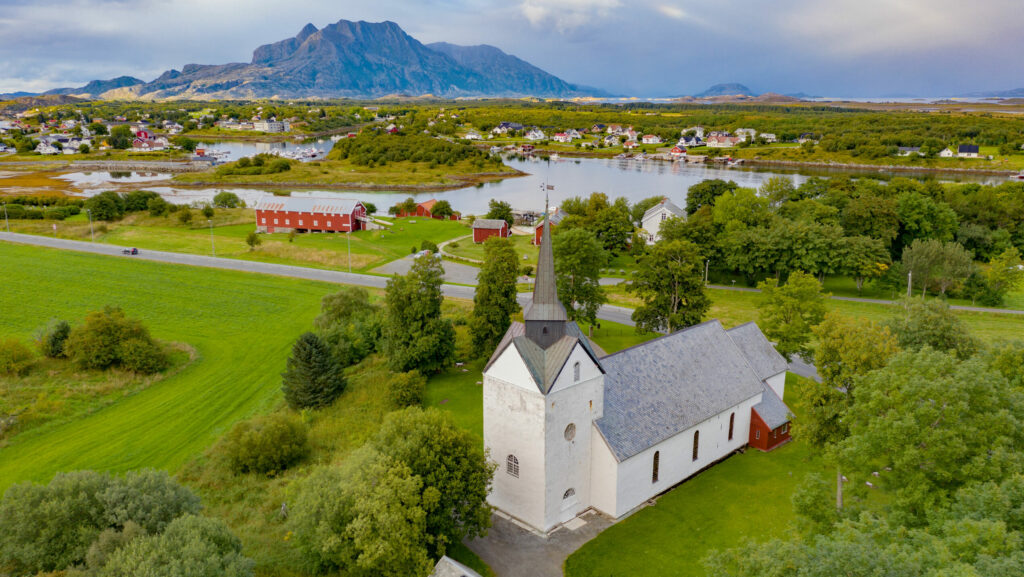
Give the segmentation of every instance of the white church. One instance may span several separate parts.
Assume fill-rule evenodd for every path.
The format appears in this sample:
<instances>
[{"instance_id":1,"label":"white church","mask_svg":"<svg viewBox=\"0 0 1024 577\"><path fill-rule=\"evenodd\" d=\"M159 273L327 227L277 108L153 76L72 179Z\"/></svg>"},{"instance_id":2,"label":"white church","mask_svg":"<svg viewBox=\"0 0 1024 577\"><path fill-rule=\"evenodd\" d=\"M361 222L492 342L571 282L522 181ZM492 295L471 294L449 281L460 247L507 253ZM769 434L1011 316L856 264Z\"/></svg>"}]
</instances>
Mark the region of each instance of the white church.
<instances>
[{"instance_id":1,"label":"white church","mask_svg":"<svg viewBox=\"0 0 1024 577\"><path fill-rule=\"evenodd\" d=\"M726 331L717 319L602 357L567 314L557 296L549 225L544 225L533 300L524 315L524 323L513 322L483 370L484 445L498 465L489 501L494 507L544 534L592 509L618 519L665 491L747 445L767 451L788 440L790 412L783 402L786 363L753 322Z\"/></svg>"}]
</instances>

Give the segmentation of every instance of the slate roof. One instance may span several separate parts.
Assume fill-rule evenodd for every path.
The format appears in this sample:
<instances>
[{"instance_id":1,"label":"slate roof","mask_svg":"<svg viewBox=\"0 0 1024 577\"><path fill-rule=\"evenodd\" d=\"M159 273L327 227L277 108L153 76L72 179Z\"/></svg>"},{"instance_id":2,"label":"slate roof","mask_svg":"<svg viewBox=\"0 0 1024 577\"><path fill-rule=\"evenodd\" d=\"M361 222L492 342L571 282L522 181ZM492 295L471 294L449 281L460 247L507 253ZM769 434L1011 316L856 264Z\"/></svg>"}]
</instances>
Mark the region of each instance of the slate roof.
<instances>
[{"instance_id":1,"label":"slate roof","mask_svg":"<svg viewBox=\"0 0 1024 577\"><path fill-rule=\"evenodd\" d=\"M359 200L328 197L292 197L267 196L260 199L256 207L257 210L264 210L311 213L336 214L351 214L357 205L361 204Z\"/></svg>"},{"instance_id":2,"label":"slate roof","mask_svg":"<svg viewBox=\"0 0 1024 577\"><path fill-rule=\"evenodd\" d=\"M965 153L979 153L979 145L960 145L958 148L958 153L962 154Z\"/></svg>"},{"instance_id":3,"label":"slate roof","mask_svg":"<svg viewBox=\"0 0 1024 577\"><path fill-rule=\"evenodd\" d=\"M569 214L559 209L555 213L550 215L550 221L552 225L557 225ZM535 229L540 228L543 226L546 217L542 216L541 218L535 226Z\"/></svg>"},{"instance_id":4,"label":"slate roof","mask_svg":"<svg viewBox=\"0 0 1024 577\"><path fill-rule=\"evenodd\" d=\"M454 560L447 556L442 556L435 566L434 570L429 577L480 577L480 574L468 567Z\"/></svg>"},{"instance_id":5,"label":"slate roof","mask_svg":"<svg viewBox=\"0 0 1024 577\"><path fill-rule=\"evenodd\" d=\"M507 224L505 220L499 219L476 219L473 224L473 229L495 229L500 230Z\"/></svg>"},{"instance_id":6,"label":"slate roof","mask_svg":"<svg viewBox=\"0 0 1024 577\"><path fill-rule=\"evenodd\" d=\"M597 353L588 339L574 322L568 321L565 325L565 335L545 350L525 336L525 324L513 321L484 368L485 373L509 346L514 346L526 365L539 391L544 394L548 393L578 342L591 357L599 368L603 369Z\"/></svg>"},{"instance_id":7,"label":"slate roof","mask_svg":"<svg viewBox=\"0 0 1024 577\"><path fill-rule=\"evenodd\" d=\"M764 393L763 391L762 401L753 407L753 408L770 429L776 429L789 421L791 412L788 407L767 384L762 384Z\"/></svg>"},{"instance_id":8,"label":"slate roof","mask_svg":"<svg viewBox=\"0 0 1024 577\"><path fill-rule=\"evenodd\" d=\"M667 199L663 199L663 201L647 210L644 214L641 221L645 220L656 213L662 208L666 209L675 216L685 216L685 211Z\"/></svg>"},{"instance_id":9,"label":"slate roof","mask_svg":"<svg viewBox=\"0 0 1024 577\"><path fill-rule=\"evenodd\" d=\"M604 416L596 422L598 429L619 462L753 397L762 394L764 385L740 349L716 319L612 354L600 360L605 372Z\"/></svg>"},{"instance_id":10,"label":"slate roof","mask_svg":"<svg viewBox=\"0 0 1024 577\"><path fill-rule=\"evenodd\" d=\"M787 370L788 364L785 359L768 340L754 322L749 322L726 331L736 345L745 356L756 374L760 379L765 380Z\"/></svg>"}]
</instances>

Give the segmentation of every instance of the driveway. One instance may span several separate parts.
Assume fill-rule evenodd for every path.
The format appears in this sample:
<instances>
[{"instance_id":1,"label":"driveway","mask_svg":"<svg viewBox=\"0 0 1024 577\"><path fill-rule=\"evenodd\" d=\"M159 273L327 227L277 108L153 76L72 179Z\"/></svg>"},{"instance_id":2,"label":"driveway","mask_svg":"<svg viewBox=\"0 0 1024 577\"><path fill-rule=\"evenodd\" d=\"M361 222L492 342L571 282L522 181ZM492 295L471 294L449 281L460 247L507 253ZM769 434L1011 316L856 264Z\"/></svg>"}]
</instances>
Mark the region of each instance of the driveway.
<instances>
[{"instance_id":1,"label":"driveway","mask_svg":"<svg viewBox=\"0 0 1024 577\"><path fill-rule=\"evenodd\" d=\"M477 280L478 268L463 264L446 261L442 261L444 272L443 278L446 282L467 285L477 285ZM372 270L373 273L390 275L394 274L403 275L407 274L415 261L415 257L412 254L401 259L391 262Z\"/></svg>"}]
</instances>

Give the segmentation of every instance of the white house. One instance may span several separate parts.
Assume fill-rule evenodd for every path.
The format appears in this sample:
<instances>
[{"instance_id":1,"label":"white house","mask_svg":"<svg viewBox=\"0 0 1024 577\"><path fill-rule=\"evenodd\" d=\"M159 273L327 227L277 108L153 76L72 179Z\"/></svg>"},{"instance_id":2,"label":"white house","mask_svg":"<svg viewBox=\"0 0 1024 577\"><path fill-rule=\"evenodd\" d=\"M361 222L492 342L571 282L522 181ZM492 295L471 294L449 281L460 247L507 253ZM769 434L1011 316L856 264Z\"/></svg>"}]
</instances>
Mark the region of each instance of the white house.
<instances>
[{"instance_id":1,"label":"white house","mask_svg":"<svg viewBox=\"0 0 1024 577\"><path fill-rule=\"evenodd\" d=\"M642 144L658 144L662 142L662 140L659 136L651 134L647 134L642 137Z\"/></svg>"},{"instance_id":2,"label":"white house","mask_svg":"<svg viewBox=\"0 0 1024 577\"><path fill-rule=\"evenodd\" d=\"M568 129L568 130L564 132L571 138L569 139L581 139L582 137L581 133L578 130L574 129Z\"/></svg>"},{"instance_id":3,"label":"white house","mask_svg":"<svg viewBox=\"0 0 1024 577\"><path fill-rule=\"evenodd\" d=\"M959 145L957 152L957 157L962 158L979 158L979 145Z\"/></svg>"},{"instance_id":4,"label":"white house","mask_svg":"<svg viewBox=\"0 0 1024 577\"><path fill-rule=\"evenodd\" d=\"M557 295L549 225L544 227L532 304L525 311L523 323L512 323L483 371L484 445L498 465L488 502L504 513L541 532L549 532L591 508L617 519L741 448L774 439L772 446L787 440L789 411L781 401L787 364L753 323L726 331L716 319L603 357L574 322L570 321Z\"/></svg>"},{"instance_id":5,"label":"white house","mask_svg":"<svg viewBox=\"0 0 1024 577\"><path fill-rule=\"evenodd\" d=\"M475 131L471 130L466 134L464 138L468 140L479 140L481 139L481 135Z\"/></svg>"},{"instance_id":6,"label":"white house","mask_svg":"<svg viewBox=\"0 0 1024 577\"><path fill-rule=\"evenodd\" d=\"M723 136L713 135L708 137L706 144L710 148L726 148L738 145L743 139L736 136Z\"/></svg>"},{"instance_id":7,"label":"white house","mask_svg":"<svg viewBox=\"0 0 1024 577\"><path fill-rule=\"evenodd\" d=\"M681 131L681 136L686 136L688 132L693 132L696 137L703 139L705 136L705 130L703 126L693 126L685 129Z\"/></svg>"},{"instance_id":8,"label":"white house","mask_svg":"<svg viewBox=\"0 0 1024 577\"><path fill-rule=\"evenodd\" d=\"M606 146L617 146L620 142L618 136L612 134L608 134L610 135L605 136L603 140Z\"/></svg>"},{"instance_id":9,"label":"white house","mask_svg":"<svg viewBox=\"0 0 1024 577\"><path fill-rule=\"evenodd\" d=\"M938 156L941 157L946 158L950 158L954 156L955 156L955 154L952 149L947 147L940 152Z\"/></svg>"},{"instance_id":10,"label":"white house","mask_svg":"<svg viewBox=\"0 0 1024 577\"><path fill-rule=\"evenodd\" d=\"M676 217L685 218L686 212L666 198L658 204L652 207L645 212L641 220L641 226L646 233L646 239L648 244L652 244L658 240L661 223L672 217Z\"/></svg>"},{"instance_id":11,"label":"white house","mask_svg":"<svg viewBox=\"0 0 1024 577\"><path fill-rule=\"evenodd\" d=\"M679 140L678 145L685 147L698 147L704 144L703 138L699 136L694 136L688 137L684 136Z\"/></svg>"},{"instance_id":12,"label":"white house","mask_svg":"<svg viewBox=\"0 0 1024 577\"><path fill-rule=\"evenodd\" d=\"M557 133L553 135L552 140L556 142L566 143L570 143L572 141L572 137L566 133Z\"/></svg>"},{"instance_id":13,"label":"white house","mask_svg":"<svg viewBox=\"0 0 1024 577\"><path fill-rule=\"evenodd\" d=\"M776 134L772 133L760 133L758 136L766 143L774 143L778 141Z\"/></svg>"},{"instance_id":14,"label":"white house","mask_svg":"<svg viewBox=\"0 0 1024 577\"><path fill-rule=\"evenodd\" d=\"M252 123L253 130L271 133L290 132L290 124L286 121L279 121L272 119L270 120L264 120L256 121Z\"/></svg>"},{"instance_id":15,"label":"white house","mask_svg":"<svg viewBox=\"0 0 1024 577\"><path fill-rule=\"evenodd\" d=\"M740 138L744 141L752 142L757 136L757 132L755 129L745 128L740 128L735 131L735 135Z\"/></svg>"},{"instance_id":16,"label":"white house","mask_svg":"<svg viewBox=\"0 0 1024 577\"><path fill-rule=\"evenodd\" d=\"M534 128L526 133L525 138L532 141L541 140L545 139L545 136L544 132L537 128Z\"/></svg>"}]
</instances>

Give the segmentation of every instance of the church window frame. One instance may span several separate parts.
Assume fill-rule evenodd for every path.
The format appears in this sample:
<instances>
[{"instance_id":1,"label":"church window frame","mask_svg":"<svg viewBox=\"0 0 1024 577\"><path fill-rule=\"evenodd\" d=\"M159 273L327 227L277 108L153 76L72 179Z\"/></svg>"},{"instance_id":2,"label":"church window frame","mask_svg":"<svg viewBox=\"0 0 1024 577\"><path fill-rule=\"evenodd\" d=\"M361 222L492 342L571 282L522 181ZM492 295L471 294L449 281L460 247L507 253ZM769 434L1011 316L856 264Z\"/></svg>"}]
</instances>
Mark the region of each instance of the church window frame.
<instances>
[{"instance_id":1,"label":"church window frame","mask_svg":"<svg viewBox=\"0 0 1024 577\"><path fill-rule=\"evenodd\" d=\"M569 423L566 427L563 434L565 440L570 442L573 441L576 433L576 427L574 423Z\"/></svg>"},{"instance_id":2,"label":"church window frame","mask_svg":"<svg viewBox=\"0 0 1024 577\"><path fill-rule=\"evenodd\" d=\"M653 458L652 469L652 484L657 483L659 479L660 459L660 451L655 451Z\"/></svg>"},{"instance_id":3,"label":"church window frame","mask_svg":"<svg viewBox=\"0 0 1024 577\"><path fill-rule=\"evenodd\" d=\"M692 460L697 461L699 457L699 431L695 431L693 437Z\"/></svg>"},{"instance_id":4,"label":"church window frame","mask_svg":"<svg viewBox=\"0 0 1024 577\"><path fill-rule=\"evenodd\" d=\"M575 492L574 488L569 487L563 494L563 500L566 500L570 498L575 496Z\"/></svg>"},{"instance_id":5,"label":"church window frame","mask_svg":"<svg viewBox=\"0 0 1024 577\"><path fill-rule=\"evenodd\" d=\"M729 427L728 432L728 440L731 441L733 440L734 434L735 412L730 415Z\"/></svg>"},{"instance_id":6,"label":"church window frame","mask_svg":"<svg viewBox=\"0 0 1024 577\"><path fill-rule=\"evenodd\" d=\"M573 366L573 382L576 383L580 382L581 378L581 363L578 361L576 361Z\"/></svg>"},{"instance_id":7,"label":"church window frame","mask_svg":"<svg viewBox=\"0 0 1024 577\"><path fill-rule=\"evenodd\" d=\"M506 473L518 479L520 475L520 464L518 458L513 454L509 454L506 459Z\"/></svg>"}]
</instances>

